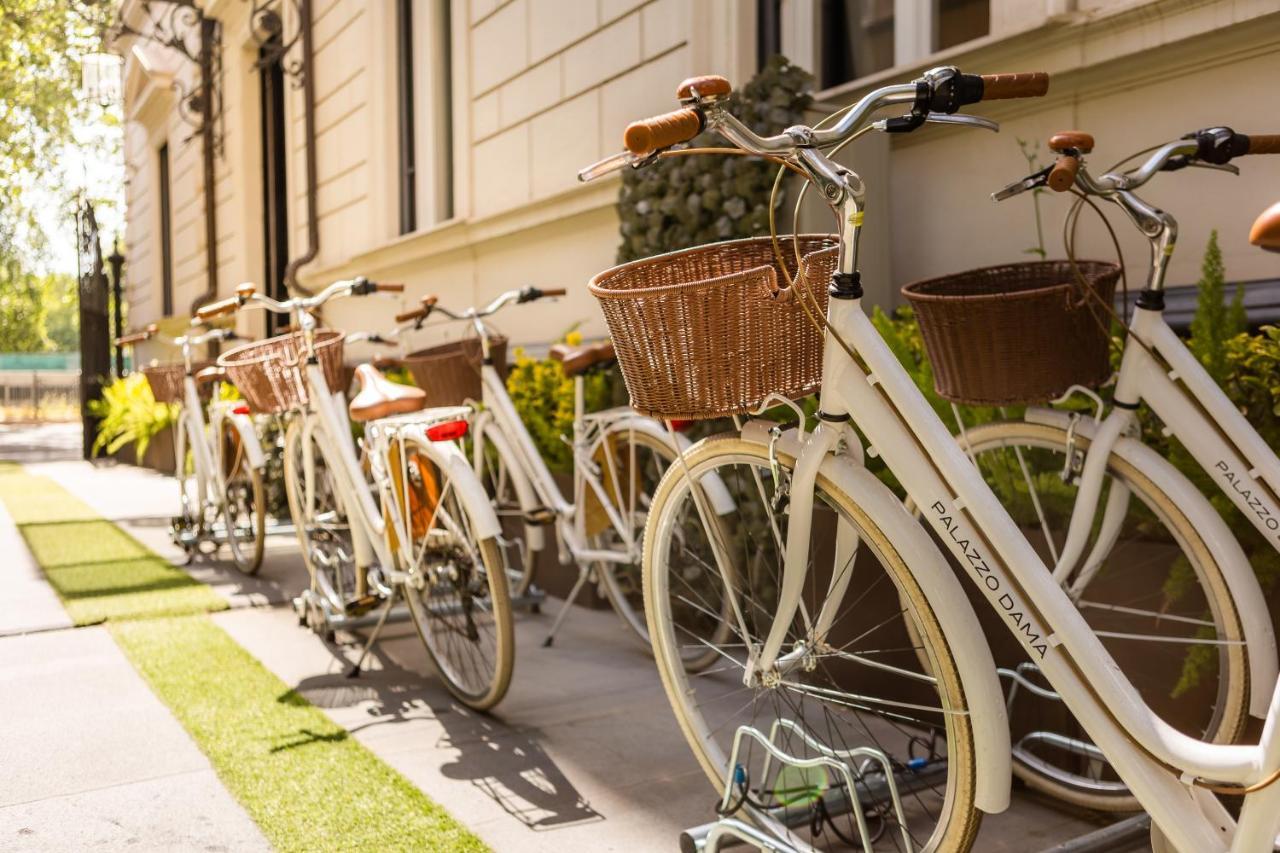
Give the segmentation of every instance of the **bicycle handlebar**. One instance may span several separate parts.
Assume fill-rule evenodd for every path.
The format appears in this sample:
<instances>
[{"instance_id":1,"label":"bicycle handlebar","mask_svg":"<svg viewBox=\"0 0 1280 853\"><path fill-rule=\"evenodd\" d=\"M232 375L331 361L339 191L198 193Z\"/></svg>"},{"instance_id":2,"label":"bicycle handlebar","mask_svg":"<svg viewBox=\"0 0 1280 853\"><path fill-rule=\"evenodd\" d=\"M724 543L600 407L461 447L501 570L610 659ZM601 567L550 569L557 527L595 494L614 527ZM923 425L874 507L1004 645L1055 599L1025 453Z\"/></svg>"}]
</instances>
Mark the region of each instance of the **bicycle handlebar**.
<instances>
[{"instance_id":1,"label":"bicycle handlebar","mask_svg":"<svg viewBox=\"0 0 1280 853\"><path fill-rule=\"evenodd\" d=\"M150 324L145 329L123 335L114 339L115 345L120 346L130 345L148 340L159 332L157 324Z\"/></svg>"},{"instance_id":2,"label":"bicycle handlebar","mask_svg":"<svg viewBox=\"0 0 1280 853\"><path fill-rule=\"evenodd\" d=\"M630 124L624 133L625 151L580 170L579 181L590 181L628 165L639 166L669 146L692 139L705 129L716 130L729 141L747 153L768 156L794 156L802 149L826 149L844 142L868 125L871 113L896 104L911 104L910 114L876 123L875 128L886 132L909 132L935 117L952 114L962 106L988 100L1042 96L1048 92L1049 77L1045 72L987 75L963 74L953 66L936 67L910 83L886 86L869 93L848 109L830 129L816 129L799 125L773 136L761 137L724 108L732 87L725 78L712 76L689 78L678 87L677 95L685 104L682 109ZM947 123L991 126L958 115Z\"/></svg>"}]
</instances>

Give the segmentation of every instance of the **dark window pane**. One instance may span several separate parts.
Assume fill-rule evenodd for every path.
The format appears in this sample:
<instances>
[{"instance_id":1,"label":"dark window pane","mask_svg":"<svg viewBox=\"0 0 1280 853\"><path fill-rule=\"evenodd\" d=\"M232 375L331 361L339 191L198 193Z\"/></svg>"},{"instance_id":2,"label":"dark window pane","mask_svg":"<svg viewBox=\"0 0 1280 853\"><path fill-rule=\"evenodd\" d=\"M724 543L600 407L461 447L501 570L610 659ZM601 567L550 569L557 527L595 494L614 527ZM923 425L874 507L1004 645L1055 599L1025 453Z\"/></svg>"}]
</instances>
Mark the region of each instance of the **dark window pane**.
<instances>
[{"instance_id":1,"label":"dark window pane","mask_svg":"<svg viewBox=\"0 0 1280 853\"><path fill-rule=\"evenodd\" d=\"M399 161L399 230L402 235L416 230L416 169L414 93L413 20L412 12L413 0L398 0L396 5L397 27L397 73L398 95Z\"/></svg>"},{"instance_id":2,"label":"dark window pane","mask_svg":"<svg viewBox=\"0 0 1280 853\"><path fill-rule=\"evenodd\" d=\"M987 35L990 30L990 0L937 0L936 49L940 50Z\"/></svg>"},{"instance_id":3,"label":"dark window pane","mask_svg":"<svg viewBox=\"0 0 1280 853\"><path fill-rule=\"evenodd\" d=\"M159 214L160 218L161 290L162 315L166 317L173 315L173 264L169 148L167 142L158 151Z\"/></svg>"},{"instance_id":4,"label":"dark window pane","mask_svg":"<svg viewBox=\"0 0 1280 853\"><path fill-rule=\"evenodd\" d=\"M757 67L763 69L769 58L781 52L781 0L757 0Z\"/></svg>"},{"instance_id":5,"label":"dark window pane","mask_svg":"<svg viewBox=\"0 0 1280 853\"><path fill-rule=\"evenodd\" d=\"M821 38L820 86L825 89L893 66L894 61L894 31L893 0L822 0L819 25Z\"/></svg>"}]
</instances>

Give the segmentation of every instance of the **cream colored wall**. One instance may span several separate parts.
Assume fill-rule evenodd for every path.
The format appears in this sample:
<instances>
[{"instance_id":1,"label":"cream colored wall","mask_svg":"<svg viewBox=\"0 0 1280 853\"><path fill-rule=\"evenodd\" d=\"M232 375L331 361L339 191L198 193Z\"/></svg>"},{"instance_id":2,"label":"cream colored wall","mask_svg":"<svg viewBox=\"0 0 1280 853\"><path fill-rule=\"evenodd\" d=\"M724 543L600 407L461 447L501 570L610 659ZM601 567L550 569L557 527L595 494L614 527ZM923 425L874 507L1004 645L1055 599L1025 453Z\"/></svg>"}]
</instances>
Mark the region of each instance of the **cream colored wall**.
<instances>
[{"instance_id":1,"label":"cream colored wall","mask_svg":"<svg viewBox=\"0 0 1280 853\"><path fill-rule=\"evenodd\" d=\"M511 310L497 322L518 343L545 343L577 322L590 334L603 333L602 319L584 283L615 260L617 178L590 185L576 183L576 169L617 149L627 121L673 108L673 85L693 72L722 71L741 81L754 61L753 3L736 0L452 0L454 219L442 222L423 217L418 232L401 236L397 227L394 13L390 2L315 0L315 21L320 254L300 275L306 287L357 274L407 283L406 296L345 301L326 312L329 323L350 328L384 328L396 310L433 291L450 305L479 304L504 289L528 284L571 289L566 300ZM825 103L851 100L881 81L908 79L924 67L949 61L976 72L1043 69L1053 73L1051 94L1040 102L999 102L974 110L1003 122L1001 135L930 128L905 138L870 137L845 156L869 184L862 267L871 293L886 303L905 281L978 265L1019 259L1034 239L1028 198L991 203L988 193L1024 173L1016 138L1043 140L1055 130L1078 127L1099 137L1095 165L1206 124L1227 123L1244 132L1273 130L1265 120L1280 114L1280 97L1266 74L1280 45L1280 13L1263 0L1161 0L1144 4L1114 0L992 0L993 34L985 39L823 94ZM133 307L140 322L159 313L153 162L156 134L172 135L176 306L182 312L204 284L198 143L180 144L186 128L170 115L158 120L155 96L126 131L126 155L131 165L129 237ZM262 274L257 84L244 3L217 0L224 22L225 155L218 166L220 292ZM1280 186L1280 160L1242 159L1243 178L1191 170L1157 180L1148 196L1178 214L1184 231L1169 277L1179 283L1194 281L1207 228L1218 226L1231 278L1274 277L1275 267L1243 244L1248 223ZM290 223L295 258L307 248L301 91L289 91ZM1045 197L1047 241L1055 255L1062 199ZM1142 248L1118 221L1132 267L1146 263ZM1092 226L1084 244L1087 254L1107 256ZM431 115L419 97L419 135ZM460 329L424 333L423 345ZM820 228L826 221L807 215L805 225Z\"/></svg>"}]
</instances>

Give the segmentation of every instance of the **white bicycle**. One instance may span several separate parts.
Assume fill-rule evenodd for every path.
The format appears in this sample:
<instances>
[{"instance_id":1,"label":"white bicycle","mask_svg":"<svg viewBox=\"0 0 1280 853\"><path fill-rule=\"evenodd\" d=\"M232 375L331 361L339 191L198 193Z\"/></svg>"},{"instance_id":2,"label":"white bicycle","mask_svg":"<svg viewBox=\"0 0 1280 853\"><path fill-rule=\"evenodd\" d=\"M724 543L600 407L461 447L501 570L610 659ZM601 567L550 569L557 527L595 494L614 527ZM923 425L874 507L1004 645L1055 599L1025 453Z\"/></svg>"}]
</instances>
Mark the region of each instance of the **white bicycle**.
<instances>
[{"instance_id":1,"label":"white bicycle","mask_svg":"<svg viewBox=\"0 0 1280 853\"><path fill-rule=\"evenodd\" d=\"M119 345L130 345L154 339L181 349L182 363L142 367L158 402L177 402L182 406L174 429L175 473L180 489L180 513L172 519L172 540L191 557L202 550L226 544L236 568L247 574L255 574L262 564L266 527L264 486L265 457L251 413L244 402L222 399L216 384L225 380L225 373L214 365L195 370L192 349L213 342L225 342L237 338L232 330L212 329L171 338L160 335L155 323L143 330L117 339ZM206 423L201 387L213 386Z\"/></svg>"},{"instance_id":2,"label":"white bicycle","mask_svg":"<svg viewBox=\"0 0 1280 853\"><path fill-rule=\"evenodd\" d=\"M585 411L585 377L589 372L613 364L613 347L607 342L580 346L554 345L550 354L574 381L574 424L572 437L564 437L573 453L573 498L565 497L516 410L499 371L490 358L491 331L484 321L508 306L564 295L564 290L528 287L499 294L487 307L455 311L439 304L437 296L426 296L421 310L472 324L480 340L482 402L473 420L472 464L491 497L504 531L502 542L514 594L523 595L532 583L539 553L547 546L543 526L554 525L562 564L576 563L580 573L543 644L550 645L575 599L587 583L598 583L611 605L639 641L648 648L640 570L641 536L649 512L650 495L680 450L691 444L682 436L670 434L663 425L624 406L592 412ZM721 513L733 509L726 491L709 485L710 499Z\"/></svg>"},{"instance_id":3,"label":"white bicycle","mask_svg":"<svg viewBox=\"0 0 1280 853\"><path fill-rule=\"evenodd\" d=\"M1280 691L1258 701L1267 708L1260 744L1212 743L1218 732L1185 731L1162 718L1137 672L1117 659L969 457L920 392L862 309L856 257L865 190L859 177L824 154L864 131L909 132L927 123L992 128L987 120L953 114L959 107L986 99L1037 96L1047 92L1047 75L976 76L941 67L908 84L884 87L865 96L828 129L795 127L775 137L760 138L723 108L730 86L721 78L697 78L681 86L684 110L632 125L628 152L584 170L583 179L649 160L708 126L745 152L786 162L816 186L839 219L838 255L826 295L805 276L821 252L803 258L793 294L818 325L821 368L818 426L811 431L751 420L736 433L700 441L672 467L654 495L643 551L646 610L663 683L688 741L717 789L737 795L727 810L739 809L797 850L846 842L867 849L969 849L983 812L999 812L1009 805L1011 746L1005 695L973 607L939 547L943 545L1043 680L1081 725L1093 748L1152 817L1156 849L1269 851L1280 823ZM1234 600L1218 559L1231 545L1215 541L1223 526L1197 528L1203 495L1170 491L1175 480L1146 478L1116 452L1109 455L1089 453L1079 490L1089 495L1104 471L1140 499L1187 556L1210 603L1234 612L1195 621L1207 646L1227 655L1228 701L1245 701L1249 654L1275 653L1246 643L1241 614L1253 603ZM730 601L732 632L724 643L713 639L715 600L689 620L689 603L710 588ZM711 520L701 483L713 474L729 485L739 505L735 517ZM676 332L618 323L605 307L615 341L643 349L654 335L669 347ZM866 455L881 458L928 525L928 531L864 464ZM715 647L721 665L691 674L681 663L688 645ZM1150 176L1167 156L1196 153L1195 142L1171 146L1135 173ZM817 766L831 757L852 763L852 786ZM1238 820L1223 807L1216 794L1245 795ZM908 115L873 122L873 112L907 104ZM608 291L622 269L598 276L592 290ZM1138 391L1122 380L1115 398L1136 401Z\"/></svg>"},{"instance_id":4,"label":"white bicycle","mask_svg":"<svg viewBox=\"0 0 1280 853\"><path fill-rule=\"evenodd\" d=\"M512 675L514 650L510 607L497 544L498 524L486 495L456 442L466 434L468 412L461 408L424 410L421 390L389 382L370 364L356 369L361 388L344 412L334 391L342 379L341 333L317 328L313 313L331 299L403 288L359 279L336 282L312 297L275 300L256 293L252 285L242 285L236 296L205 307L200 313L208 319L252 306L291 315L294 332L224 353L219 360L257 411L293 414L285 439L286 492L312 585L299 599L301 616L322 632L382 605L381 615L364 649L367 654L401 594L436 671L454 696L477 711L492 708L505 694ZM363 461L358 457L348 416L364 424ZM358 673L364 653L351 670Z\"/></svg>"}]
</instances>

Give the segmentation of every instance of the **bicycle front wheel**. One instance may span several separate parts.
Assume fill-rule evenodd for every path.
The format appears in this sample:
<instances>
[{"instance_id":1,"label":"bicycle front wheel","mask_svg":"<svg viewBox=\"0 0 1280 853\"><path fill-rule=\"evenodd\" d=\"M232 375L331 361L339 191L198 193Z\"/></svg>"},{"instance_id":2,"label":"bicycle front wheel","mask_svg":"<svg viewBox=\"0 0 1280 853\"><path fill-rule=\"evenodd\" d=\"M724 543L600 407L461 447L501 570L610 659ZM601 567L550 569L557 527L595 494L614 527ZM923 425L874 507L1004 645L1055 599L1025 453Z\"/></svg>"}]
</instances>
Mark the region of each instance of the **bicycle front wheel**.
<instances>
[{"instance_id":1,"label":"bicycle front wheel","mask_svg":"<svg viewBox=\"0 0 1280 853\"><path fill-rule=\"evenodd\" d=\"M1188 736L1228 744L1242 732L1249 706L1249 651L1238 610L1220 568L1183 509L1148 476L1114 452L1107 461L1105 487L1090 526L1089 542L1062 584L1094 632L1152 710ZM1082 807L1110 811L1131 811L1141 808L1099 749L1095 747L1038 670L987 607L978 608L1006 692L1014 751L1014 773L1031 787ZM1058 427L1024 422L996 422L967 430L961 440L983 476L1049 567L1061 559L1077 495L1079 469L1090 443Z\"/></svg>"},{"instance_id":2,"label":"bicycle front wheel","mask_svg":"<svg viewBox=\"0 0 1280 853\"><path fill-rule=\"evenodd\" d=\"M972 846L981 818L974 805L976 770L973 733L954 655L926 598L894 545L849 495L821 476L817 483L806 587L781 649L790 663L769 673L748 675L747 666L771 629L778 600L789 515L775 502L778 479L789 476L790 459L772 469L767 449L732 436L705 439L690 449L657 488L646 534L644 588L651 637L666 692L688 742L718 793L729 787L730 799L778 837L824 849L963 850ZM734 499L735 510L704 525L699 496L689 485L717 475ZM733 744L744 726L795 760L835 758L844 771L768 759L763 746L748 736ZM704 670L690 671L684 662L690 648L714 648L717 661ZM829 632L820 637L813 628L829 596L836 615ZM718 634L727 594L732 631Z\"/></svg>"},{"instance_id":3,"label":"bicycle front wheel","mask_svg":"<svg viewBox=\"0 0 1280 853\"><path fill-rule=\"evenodd\" d=\"M466 705L481 712L492 708L504 697L512 677L514 654L514 631L509 588L497 537L480 538L476 535L473 516L445 470L434 463L429 441L419 437L405 437L403 444L394 442L387 461L401 515L408 527L411 555L404 591L414 624L435 668L451 693Z\"/></svg>"}]
</instances>

